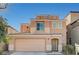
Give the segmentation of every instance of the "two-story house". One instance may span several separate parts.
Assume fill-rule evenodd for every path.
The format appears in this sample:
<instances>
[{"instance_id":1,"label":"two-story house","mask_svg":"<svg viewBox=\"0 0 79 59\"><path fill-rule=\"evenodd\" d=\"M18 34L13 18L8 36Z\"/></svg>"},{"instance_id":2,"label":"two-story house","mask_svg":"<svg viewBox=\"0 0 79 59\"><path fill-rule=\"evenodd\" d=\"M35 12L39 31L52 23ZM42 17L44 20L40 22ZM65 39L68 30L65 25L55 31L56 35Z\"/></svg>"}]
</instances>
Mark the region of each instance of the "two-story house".
<instances>
[{"instance_id":1,"label":"two-story house","mask_svg":"<svg viewBox=\"0 0 79 59\"><path fill-rule=\"evenodd\" d=\"M65 17L67 29L67 43L75 46L76 50L75 48L76 51L76 54L79 54L79 11L72 11Z\"/></svg>"},{"instance_id":2,"label":"two-story house","mask_svg":"<svg viewBox=\"0 0 79 59\"><path fill-rule=\"evenodd\" d=\"M77 11L72 11L65 17L67 29L67 40L68 42L66 43L70 44L75 45L75 43L79 44L79 12Z\"/></svg>"},{"instance_id":3,"label":"two-story house","mask_svg":"<svg viewBox=\"0 0 79 59\"><path fill-rule=\"evenodd\" d=\"M9 45L9 51L40 51L49 52L47 51L56 52L62 52L62 48L65 44L66 46L66 25L65 20L60 20L58 16L46 15L40 15L35 18L31 19L30 23L25 23L21 24L20 28L20 32L11 34L8 35L12 38L11 39Z\"/></svg>"}]
</instances>

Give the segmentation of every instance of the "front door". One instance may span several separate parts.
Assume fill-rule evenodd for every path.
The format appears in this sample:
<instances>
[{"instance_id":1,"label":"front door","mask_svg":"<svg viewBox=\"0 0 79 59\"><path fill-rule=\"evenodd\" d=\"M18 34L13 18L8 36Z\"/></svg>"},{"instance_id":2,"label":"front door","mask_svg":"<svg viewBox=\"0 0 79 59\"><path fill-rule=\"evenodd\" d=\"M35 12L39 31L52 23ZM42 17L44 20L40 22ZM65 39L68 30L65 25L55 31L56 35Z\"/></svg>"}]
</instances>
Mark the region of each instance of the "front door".
<instances>
[{"instance_id":1,"label":"front door","mask_svg":"<svg viewBox=\"0 0 79 59\"><path fill-rule=\"evenodd\" d=\"M58 40L59 39L56 38L52 39L52 51L58 51Z\"/></svg>"}]
</instances>

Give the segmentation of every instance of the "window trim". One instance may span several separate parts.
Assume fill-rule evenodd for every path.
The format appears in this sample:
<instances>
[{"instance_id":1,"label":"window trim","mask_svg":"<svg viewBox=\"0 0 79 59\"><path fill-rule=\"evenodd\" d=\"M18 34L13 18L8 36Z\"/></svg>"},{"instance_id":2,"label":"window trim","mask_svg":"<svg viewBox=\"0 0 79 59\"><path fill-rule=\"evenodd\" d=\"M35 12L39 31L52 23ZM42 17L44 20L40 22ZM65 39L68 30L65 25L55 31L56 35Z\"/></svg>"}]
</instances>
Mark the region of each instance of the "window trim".
<instances>
[{"instance_id":1,"label":"window trim","mask_svg":"<svg viewBox=\"0 0 79 59\"><path fill-rule=\"evenodd\" d=\"M53 29L62 29L63 26L61 21L57 22L59 21L53 21L52 24Z\"/></svg>"},{"instance_id":2,"label":"window trim","mask_svg":"<svg viewBox=\"0 0 79 59\"><path fill-rule=\"evenodd\" d=\"M39 21L39 22L36 22L36 30L38 31L44 31L45 29L45 23L43 21ZM41 26L40 24L40 28L43 28L44 29L40 29L38 30L38 28L37 23L42 23L44 25L41 27Z\"/></svg>"}]
</instances>

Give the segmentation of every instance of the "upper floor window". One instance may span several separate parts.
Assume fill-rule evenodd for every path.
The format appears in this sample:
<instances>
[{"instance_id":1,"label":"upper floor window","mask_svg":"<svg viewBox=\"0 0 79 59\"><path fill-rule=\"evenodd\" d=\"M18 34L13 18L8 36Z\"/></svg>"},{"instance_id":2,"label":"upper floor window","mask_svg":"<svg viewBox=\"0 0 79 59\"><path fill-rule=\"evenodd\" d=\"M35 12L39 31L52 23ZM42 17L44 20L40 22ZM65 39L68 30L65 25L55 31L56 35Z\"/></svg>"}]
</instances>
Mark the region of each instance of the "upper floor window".
<instances>
[{"instance_id":1,"label":"upper floor window","mask_svg":"<svg viewBox=\"0 0 79 59\"><path fill-rule=\"evenodd\" d=\"M62 22L53 21L53 28L56 29L62 29Z\"/></svg>"},{"instance_id":2,"label":"upper floor window","mask_svg":"<svg viewBox=\"0 0 79 59\"><path fill-rule=\"evenodd\" d=\"M58 23L55 21L53 21L53 27L55 30L58 26Z\"/></svg>"},{"instance_id":3,"label":"upper floor window","mask_svg":"<svg viewBox=\"0 0 79 59\"><path fill-rule=\"evenodd\" d=\"M44 22L37 22L37 30L42 31L44 30Z\"/></svg>"},{"instance_id":4,"label":"upper floor window","mask_svg":"<svg viewBox=\"0 0 79 59\"><path fill-rule=\"evenodd\" d=\"M61 29L62 29L62 22L58 22L58 28Z\"/></svg>"}]
</instances>

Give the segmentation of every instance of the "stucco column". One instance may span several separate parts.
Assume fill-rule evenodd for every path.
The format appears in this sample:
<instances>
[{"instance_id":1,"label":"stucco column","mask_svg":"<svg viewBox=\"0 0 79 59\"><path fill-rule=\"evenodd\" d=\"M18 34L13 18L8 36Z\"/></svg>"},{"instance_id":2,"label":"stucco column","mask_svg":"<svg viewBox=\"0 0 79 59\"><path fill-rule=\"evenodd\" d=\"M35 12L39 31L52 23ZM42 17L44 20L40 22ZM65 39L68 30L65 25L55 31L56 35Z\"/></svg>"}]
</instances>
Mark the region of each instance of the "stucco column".
<instances>
[{"instance_id":1,"label":"stucco column","mask_svg":"<svg viewBox=\"0 0 79 59\"><path fill-rule=\"evenodd\" d=\"M48 39L46 39L46 51L51 51L51 41L48 37Z\"/></svg>"},{"instance_id":2,"label":"stucco column","mask_svg":"<svg viewBox=\"0 0 79 59\"><path fill-rule=\"evenodd\" d=\"M62 38L59 38L58 50L58 52L62 52Z\"/></svg>"},{"instance_id":3,"label":"stucco column","mask_svg":"<svg viewBox=\"0 0 79 59\"><path fill-rule=\"evenodd\" d=\"M62 45L60 44L59 43L58 52L62 52Z\"/></svg>"},{"instance_id":4,"label":"stucco column","mask_svg":"<svg viewBox=\"0 0 79 59\"><path fill-rule=\"evenodd\" d=\"M11 39L10 38L8 47L9 51L14 51L14 40L16 39Z\"/></svg>"}]
</instances>

